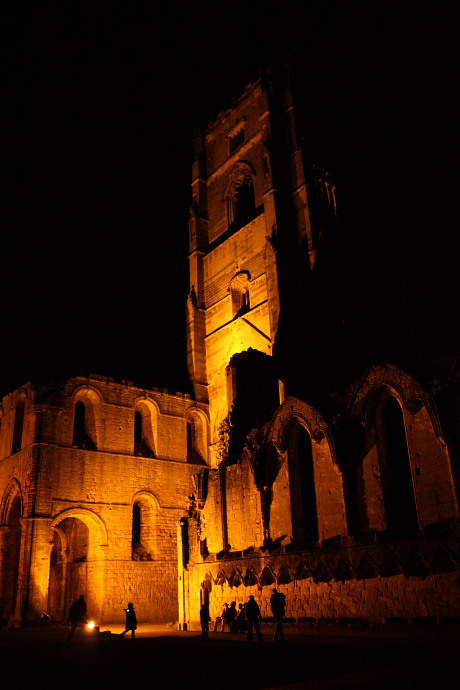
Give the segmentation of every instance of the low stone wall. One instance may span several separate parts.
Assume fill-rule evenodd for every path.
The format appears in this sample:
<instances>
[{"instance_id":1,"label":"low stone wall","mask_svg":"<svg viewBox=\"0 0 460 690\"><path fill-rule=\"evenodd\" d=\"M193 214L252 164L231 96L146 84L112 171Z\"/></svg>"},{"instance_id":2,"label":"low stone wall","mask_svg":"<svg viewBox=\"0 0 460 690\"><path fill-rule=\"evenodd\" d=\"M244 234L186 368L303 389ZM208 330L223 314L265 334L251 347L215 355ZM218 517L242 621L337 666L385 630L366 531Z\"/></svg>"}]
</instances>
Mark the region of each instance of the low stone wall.
<instances>
[{"instance_id":1,"label":"low stone wall","mask_svg":"<svg viewBox=\"0 0 460 690\"><path fill-rule=\"evenodd\" d=\"M295 622L355 620L379 625L392 620L445 619L460 616L460 591L456 549L452 536L445 538L424 539L395 543L324 547L314 551L276 554L255 550L248 553L231 554L225 558L212 558L189 567L189 603L188 614L190 621L198 621L203 587L209 592L210 615L213 620L221 614L225 602L245 603L252 594L260 607L263 618L271 617L270 599L274 586L286 595L286 617Z\"/></svg>"}]
</instances>

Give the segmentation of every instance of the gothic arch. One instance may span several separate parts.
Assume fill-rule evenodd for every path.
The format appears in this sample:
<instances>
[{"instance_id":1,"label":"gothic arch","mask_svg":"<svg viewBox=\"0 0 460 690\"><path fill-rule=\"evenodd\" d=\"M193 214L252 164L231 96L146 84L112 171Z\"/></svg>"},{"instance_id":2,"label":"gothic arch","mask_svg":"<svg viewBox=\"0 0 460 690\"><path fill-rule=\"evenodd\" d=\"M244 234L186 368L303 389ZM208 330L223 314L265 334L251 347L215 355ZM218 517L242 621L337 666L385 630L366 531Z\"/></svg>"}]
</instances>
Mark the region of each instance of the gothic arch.
<instances>
[{"instance_id":1,"label":"gothic arch","mask_svg":"<svg viewBox=\"0 0 460 690\"><path fill-rule=\"evenodd\" d=\"M337 464L331 435L327 423L315 408L300 399L291 396L286 398L273 417L271 428L267 440L267 447L276 449L278 456L278 473L272 485L272 500L270 512L270 537L274 540L288 541L293 540L324 540L334 536L347 534L344 499L341 472ZM304 450L309 454L307 476L301 466ZM303 437L302 448L296 444ZM302 475L294 478L294 474L298 474L302 468ZM317 528L313 525L316 519Z\"/></svg>"},{"instance_id":2,"label":"gothic arch","mask_svg":"<svg viewBox=\"0 0 460 690\"><path fill-rule=\"evenodd\" d=\"M319 445L326 439L329 447L332 461L336 464L335 452L329 428L325 420L316 409L307 403L290 395L283 402L278 409L273 419L268 439L268 442L273 444L281 454L285 452L287 439L286 431L290 422L294 419L298 419L301 425L305 427L309 434L313 442Z\"/></svg>"},{"instance_id":3,"label":"gothic arch","mask_svg":"<svg viewBox=\"0 0 460 690\"><path fill-rule=\"evenodd\" d=\"M235 224L242 225L249 221L255 214L254 178L256 173L253 167L249 161L241 160L234 165L230 173L225 192L225 199L227 211L227 217L228 225L231 226Z\"/></svg>"},{"instance_id":4,"label":"gothic arch","mask_svg":"<svg viewBox=\"0 0 460 690\"><path fill-rule=\"evenodd\" d=\"M406 444L407 458L411 478L405 479L407 486L407 501L411 501L409 488L411 484L415 502L418 526L422 529L427 525L458 517L458 507L455 496L451 465L448 450L442 435L439 417L431 397L412 377L393 365L385 365L371 369L358 385L349 408L349 419L360 423L362 430L360 442L355 454L357 458L355 476L360 525L363 530L386 530L394 519L386 512L384 502L385 463L391 455L382 451L382 417L385 401L395 400L400 411L403 428L400 433L401 440L400 445ZM403 505L402 495L398 500Z\"/></svg>"},{"instance_id":5,"label":"gothic arch","mask_svg":"<svg viewBox=\"0 0 460 690\"><path fill-rule=\"evenodd\" d=\"M24 505L23 496L20 483L16 478L12 478L5 489L0 506L0 526L8 525L9 518L14 502L18 499L20 503L20 512L21 518L24 514Z\"/></svg>"},{"instance_id":6,"label":"gothic arch","mask_svg":"<svg viewBox=\"0 0 460 690\"><path fill-rule=\"evenodd\" d=\"M0 506L1 511L0 550L0 595L8 602L9 612L13 617L20 613L20 589L18 584L20 573L20 554L23 531L22 522L24 515L24 502L20 484L14 477L9 482L4 492Z\"/></svg>"},{"instance_id":7,"label":"gothic arch","mask_svg":"<svg viewBox=\"0 0 460 690\"><path fill-rule=\"evenodd\" d=\"M374 367L367 372L356 387L350 406L350 411L359 412L364 423L369 422L369 416L372 412L373 398L380 387L384 387L398 400L402 407L410 413L415 415L423 406L429 416L434 432L438 436L442 435L441 426L438 414L430 395L408 374L394 365L387 364Z\"/></svg>"}]
</instances>

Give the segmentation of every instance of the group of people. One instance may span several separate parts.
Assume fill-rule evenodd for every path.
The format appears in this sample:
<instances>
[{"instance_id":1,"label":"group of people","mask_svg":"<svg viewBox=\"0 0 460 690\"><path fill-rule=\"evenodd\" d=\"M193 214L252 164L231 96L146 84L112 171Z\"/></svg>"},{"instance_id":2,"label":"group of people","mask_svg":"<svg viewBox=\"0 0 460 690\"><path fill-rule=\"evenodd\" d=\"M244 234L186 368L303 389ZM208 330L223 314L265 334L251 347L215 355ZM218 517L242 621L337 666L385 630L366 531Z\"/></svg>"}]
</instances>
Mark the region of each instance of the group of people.
<instances>
[{"instance_id":1,"label":"group of people","mask_svg":"<svg viewBox=\"0 0 460 690\"><path fill-rule=\"evenodd\" d=\"M226 628L233 633L247 633L247 639L252 641L255 634L260 642L264 641L260 626L262 618L260 609L253 595L250 595L248 601L244 604L240 603L237 608L236 601L232 601L230 605L226 602L221 615L216 618L214 626L214 632L218 632L219 623L221 625L221 632L225 632ZM69 628L67 641L71 640L80 627L88 623L87 606L83 594L71 605L68 617L65 623ZM274 641L285 641L283 630L283 619L285 615L286 603L285 595L274 589L270 601L270 605L276 624ZM134 640L137 627L137 619L133 603L129 601L128 606L124 611L126 618L125 630L121 634L121 638L130 631ZM210 619L208 606L202 604L200 612L201 629L204 637L208 636Z\"/></svg>"},{"instance_id":2,"label":"group of people","mask_svg":"<svg viewBox=\"0 0 460 690\"><path fill-rule=\"evenodd\" d=\"M260 609L253 595L250 595L247 604L240 603L237 608L235 600L230 605L225 602L222 614L216 618L214 626L214 632L218 632L219 624L221 624L221 632L229 631L234 633L247 632L247 640L253 640L254 632L259 641L263 642L263 635L260 628L262 617ZM283 619L285 615L286 605L286 599L284 594L274 588L270 600L270 604L272 612L276 625L274 637L274 641L285 641L283 629ZM209 633L209 627L210 619L208 606L202 604L200 612L200 617L202 636L207 637Z\"/></svg>"},{"instance_id":3,"label":"group of people","mask_svg":"<svg viewBox=\"0 0 460 690\"><path fill-rule=\"evenodd\" d=\"M221 616L218 616L215 621L214 628L214 632L218 631L219 623L221 626L221 631L225 633L226 627L229 632L245 632L248 628L248 623L246 614L245 605L240 603L237 609L235 600L230 603L232 604L225 603ZM207 607L202 607L203 614L205 614L204 608L207 610Z\"/></svg>"}]
</instances>

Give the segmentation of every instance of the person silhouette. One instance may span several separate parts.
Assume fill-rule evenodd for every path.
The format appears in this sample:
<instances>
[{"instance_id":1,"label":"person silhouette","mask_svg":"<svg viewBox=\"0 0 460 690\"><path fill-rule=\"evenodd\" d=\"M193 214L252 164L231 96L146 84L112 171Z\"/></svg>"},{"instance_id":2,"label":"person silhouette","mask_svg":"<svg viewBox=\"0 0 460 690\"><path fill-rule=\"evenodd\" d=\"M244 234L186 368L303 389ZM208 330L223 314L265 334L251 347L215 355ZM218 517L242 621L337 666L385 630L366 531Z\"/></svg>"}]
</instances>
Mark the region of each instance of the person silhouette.
<instances>
[{"instance_id":1,"label":"person silhouette","mask_svg":"<svg viewBox=\"0 0 460 690\"><path fill-rule=\"evenodd\" d=\"M78 628L87 622L87 607L84 595L80 595L80 597L71 605L68 617L65 624L70 624L70 629L67 637L67 641L70 641L74 636Z\"/></svg>"},{"instance_id":2,"label":"person silhouette","mask_svg":"<svg viewBox=\"0 0 460 690\"><path fill-rule=\"evenodd\" d=\"M228 603L224 603L223 608L223 610L221 616L216 617L215 622L214 628L214 632L218 632L218 627L220 621L222 624L222 632L224 631L225 621L227 615L228 607Z\"/></svg>"},{"instance_id":3,"label":"person silhouette","mask_svg":"<svg viewBox=\"0 0 460 690\"><path fill-rule=\"evenodd\" d=\"M202 634L203 637L208 637L209 629L209 624L210 620L208 605L202 604L200 611L200 619Z\"/></svg>"},{"instance_id":4,"label":"person silhouette","mask_svg":"<svg viewBox=\"0 0 460 690\"><path fill-rule=\"evenodd\" d=\"M127 609L124 609L126 618L125 630L119 635L122 637L129 631L131 631L133 640L135 637L135 631L137 628L137 619L133 603L129 601Z\"/></svg>"},{"instance_id":5,"label":"person silhouette","mask_svg":"<svg viewBox=\"0 0 460 690\"><path fill-rule=\"evenodd\" d=\"M223 620L222 629L223 633L226 624L230 633L235 631L235 623L237 615L236 601L232 601L227 611L225 619Z\"/></svg>"},{"instance_id":6,"label":"person silhouette","mask_svg":"<svg viewBox=\"0 0 460 690\"><path fill-rule=\"evenodd\" d=\"M286 601L285 595L277 591L277 589L273 589L273 592L270 601L271 609L276 622L276 627L274 637L274 641L285 641L283 630L283 619L285 615Z\"/></svg>"},{"instance_id":7,"label":"person silhouette","mask_svg":"<svg viewBox=\"0 0 460 690\"><path fill-rule=\"evenodd\" d=\"M248 627L244 605L240 603L238 606L238 611L235 623L236 632L246 632Z\"/></svg>"},{"instance_id":8,"label":"person silhouette","mask_svg":"<svg viewBox=\"0 0 460 690\"><path fill-rule=\"evenodd\" d=\"M249 595L249 600L246 605L246 615L248 623L248 628L247 639L251 641L253 640L253 628L255 631L259 641L263 643L263 636L260 629L260 623L262 619L260 609L253 595Z\"/></svg>"}]
</instances>

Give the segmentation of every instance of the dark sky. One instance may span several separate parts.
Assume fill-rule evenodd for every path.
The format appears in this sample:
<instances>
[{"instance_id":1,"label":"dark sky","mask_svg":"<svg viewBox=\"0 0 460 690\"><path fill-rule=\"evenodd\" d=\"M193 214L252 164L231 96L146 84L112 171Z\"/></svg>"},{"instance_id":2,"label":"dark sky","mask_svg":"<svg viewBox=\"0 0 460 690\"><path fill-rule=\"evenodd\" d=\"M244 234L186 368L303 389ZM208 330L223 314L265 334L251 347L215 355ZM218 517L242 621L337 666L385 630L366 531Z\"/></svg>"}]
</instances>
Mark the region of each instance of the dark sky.
<instances>
[{"instance_id":1,"label":"dark sky","mask_svg":"<svg viewBox=\"0 0 460 690\"><path fill-rule=\"evenodd\" d=\"M427 225L422 203L430 189L454 188L458 159L452 154L453 143L458 143L453 114L458 105L458 12L449 1L402 9L404 3L320 2L171 3L103 2L19 3L13 0L2 3L3 132L2 268L0 394L9 392L28 379L56 375L97 373L136 381L139 385L189 390L186 371L185 306L188 287L188 230L193 128L205 125L258 74L258 62L276 62L288 51L293 53L304 79L313 147L334 170L339 188L344 191L344 208L358 225L369 228L376 216L397 217L401 228L416 206L419 219Z\"/></svg>"}]
</instances>

